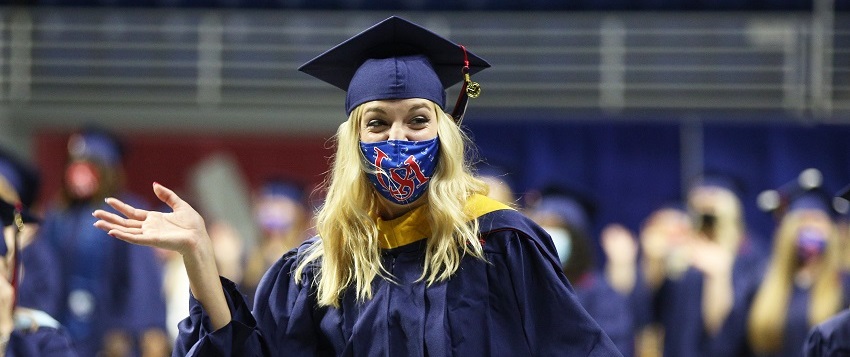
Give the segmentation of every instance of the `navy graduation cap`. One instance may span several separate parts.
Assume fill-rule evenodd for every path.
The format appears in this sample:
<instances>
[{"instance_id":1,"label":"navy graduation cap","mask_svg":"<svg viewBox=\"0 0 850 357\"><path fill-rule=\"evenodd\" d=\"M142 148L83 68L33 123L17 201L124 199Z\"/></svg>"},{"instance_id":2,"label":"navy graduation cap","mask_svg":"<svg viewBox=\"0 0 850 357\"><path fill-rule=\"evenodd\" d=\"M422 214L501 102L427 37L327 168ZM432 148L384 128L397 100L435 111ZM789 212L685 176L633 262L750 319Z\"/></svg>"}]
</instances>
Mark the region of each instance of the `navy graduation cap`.
<instances>
[{"instance_id":1,"label":"navy graduation cap","mask_svg":"<svg viewBox=\"0 0 850 357\"><path fill-rule=\"evenodd\" d=\"M36 168L24 162L14 155L4 150L0 149L0 180L7 182L18 195L20 202L6 202L0 198L0 221L2 221L4 226L14 223L13 216L17 208L22 217L24 223L38 222L37 218L29 209L35 201L37 197L40 184L40 177ZM15 208L18 203L19 207Z\"/></svg>"},{"instance_id":2,"label":"navy graduation cap","mask_svg":"<svg viewBox=\"0 0 850 357\"><path fill-rule=\"evenodd\" d=\"M476 98L480 90L478 84L470 80L468 76L491 66L485 60L469 52L465 48L418 25L396 16L392 16L339 44L302 65L299 70L342 89L347 92L345 108L347 115L360 104L375 100L421 98L430 100L438 104L441 108L446 109L445 89L463 81L463 85L452 115L457 120L463 117L468 97Z\"/></svg>"},{"instance_id":3,"label":"navy graduation cap","mask_svg":"<svg viewBox=\"0 0 850 357\"><path fill-rule=\"evenodd\" d=\"M837 197L840 197L846 200L850 201L850 185L848 185L844 187L837 193Z\"/></svg>"}]
</instances>

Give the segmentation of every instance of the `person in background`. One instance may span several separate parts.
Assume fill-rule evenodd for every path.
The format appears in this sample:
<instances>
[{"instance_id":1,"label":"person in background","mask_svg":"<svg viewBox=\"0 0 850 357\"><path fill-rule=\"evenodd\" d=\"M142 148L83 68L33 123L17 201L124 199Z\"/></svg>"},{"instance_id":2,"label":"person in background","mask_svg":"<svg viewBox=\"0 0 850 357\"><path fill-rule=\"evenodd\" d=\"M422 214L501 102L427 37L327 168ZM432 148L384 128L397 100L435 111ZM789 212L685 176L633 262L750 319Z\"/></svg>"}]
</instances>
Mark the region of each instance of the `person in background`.
<instances>
[{"instance_id":1,"label":"person in background","mask_svg":"<svg viewBox=\"0 0 850 357\"><path fill-rule=\"evenodd\" d=\"M687 210L683 204L667 204L653 211L644 221L639 232L640 250L640 259L636 265L639 273L636 283L637 287L643 289L644 295L635 300L636 348L639 356L650 357L663 356L664 329L659 320L661 307L654 304L653 297L658 297L658 292L667 280L678 281L689 268L688 244L693 237L693 223Z\"/></svg>"},{"instance_id":2,"label":"person in background","mask_svg":"<svg viewBox=\"0 0 850 357\"><path fill-rule=\"evenodd\" d=\"M809 333L803 351L803 356L808 357L841 357L850 356L850 308L845 310L825 321L813 327Z\"/></svg>"},{"instance_id":3,"label":"person in background","mask_svg":"<svg viewBox=\"0 0 850 357\"><path fill-rule=\"evenodd\" d=\"M841 273L838 245L838 234L832 215L831 201L819 190L810 190L793 198L775 233L772 255L762 281L757 290L749 308L740 312L747 315L746 343L741 349L756 356L800 356L810 329L834 315L850 304L850 285L846 276Z\"/></svg>"},{"instance_id":4,"label":"person in background","mask_svg":"<svg viewBox=\"0 0 850 357\"><path fill-rule=\"evenodd\" d=\"M327 181L325 201L317 216L317 235L279 259L260 282L251 312L235 284L219 276L203 218L187 203L161 184L152 185L157 196L174 210L168 213L140 210L111 197L107 201L127 218L102 210L95 211L96 226L121 240L179 251L183 255L194 298L189 318L183 320L175 354L195 356L291 355L298 356L549 355L620 356L615 346L579 303L560 267L550 239L542 229L517 211L484 195L487 186L473 175L467 158L470 141L459 126L469 96L476 97L481 89L469 76L490 65L463 47L395 15L349 39L302 66L301 70L346 90L346 122L340 125L335 139L336 151ZM445 88L464 81L454 116L446 112Z\"/></svg>"},{"instance_id":5,"label":"person in background","mask_svg":"<svg viewBox=\"0 0 850 357\"><path fill-rule=\"evenodd\" d=\"M846 309L826 321L814 326L809 333L804 347L803 356L811 357L850 356L850 309ZM838 197L850 202L850 185L840 190ZM846 267L848 258L842 255L841 259ZM845 235L842 239L848 239ZM845 224L842 229L847 228Z\"/></svg>"},{"instance_id":6,"label":"person in background","mask_svg":"<svg viewBox=\"0 0 850 357\"><path fill-rule=\"evenodd\" d=\"M591 218L593 206L587 198L574 192L560 188L550 187L541 191L539 198L528 211L529 217L541 226L550 236L556 248L562 269L575 290L581 304L612 340L624 356L635 356L635 335L631 296L636 278L636 269L637 243L628 230L619 225L613 224L606 227L601 236L603 250L608 258L604 269L598 269L594 263L595 250L590 239L590 232L592 228Z\"/></svg>"},{"instance_id":7,"label":"person in background","mask_svg":"<svg viewBox=\"0 0 850 357\"><path fill-rule=\"evenodd\" d=\"M114 240L92 225L96 220L91 215L91 211L99 208L108 209L104 202L104 197L117 196L140 205L142 200L124 190L122 164L124 149L122 144L114 134L97 127L87 127L70 135L68 142L68 159L65 168L60 198L47 212L39 233L39 244L30 249L48 249L57 258L52 266L40 266L59 276L59 289L50 293L57 310L51 312L68 330L80 355L128 356L137 355L155 356L169 354L170 346L165 330L165 307L162 293L161 268L153 250Z\"/></svg>"},{"instance_id":8,"label":"person in background","mask_svg":"<svg viewBox=\"0 0 850 357\"><path fill-rule=\"evenodd\" d=\"M249 305L253 305L253 295L264 273L285 253L297 247L307 239L307 226L310 221L311 212L308 211L303 190L299 185L281 179L273 179L265 181L255 196L254 216L262 234L254 251L249 254L246 264L242 287L247 296Z\"/></svg>"},{"instance_id":9,"label":"person in background","mask_svg":"<svg viewBox=\"0 0 850 357\"><path fill-rule=\"evenodd\" d=\"M29 165L3 150L0 150L0 221L2 225L0 236L0 355L9 357L14 356L77 356L71 340L64 328L51 316L43 311L21 306L18 291L21 282L25 280L39 279L38 275L25 274L20 254L31 243L38 228L38 220L31 210L38 188L40 180L38 172Z\"/></svg>"},{"instance_id":10,"label":"person in background","mask_svg":"<svg viewBox=\"0 0 850 357\"><path fill-rule=\"evenodd\" d=\"M508 172L497 166L485 164L479 164L476 168L476 172L479 178L487 184L489 188L487 196L510 206L516 205L516 198L514 192L513 185Z\"/></svg>"},{"instance_id":11,"label":"person in background","mask_svg":"<svg viewBox=\"0 0 850 357\"><path fill-rule=\"evenodd\" d=\"M679 236L668 236L677 240L667 240L658 251L652 251L660 245L655 242L643 242L644 251L643 276L649 296L640 303L649 305L638 310L650 312L650 316L640 318L641 327L657 322L664 356L725 355L715 351L724 346L723 340L727 334L728 320L738 300L757 283L763 262L763 253L753 243L746 230L741 202L738 197L739 185L725 174L705 173L694 181L688 191L686 209L692 221L692 229ZM680 215L667 217L676 220L682 219ZM648 234L641 240L653 240ZM680 231L684 226L675 229Z\"/></svg>"}]
</instances>

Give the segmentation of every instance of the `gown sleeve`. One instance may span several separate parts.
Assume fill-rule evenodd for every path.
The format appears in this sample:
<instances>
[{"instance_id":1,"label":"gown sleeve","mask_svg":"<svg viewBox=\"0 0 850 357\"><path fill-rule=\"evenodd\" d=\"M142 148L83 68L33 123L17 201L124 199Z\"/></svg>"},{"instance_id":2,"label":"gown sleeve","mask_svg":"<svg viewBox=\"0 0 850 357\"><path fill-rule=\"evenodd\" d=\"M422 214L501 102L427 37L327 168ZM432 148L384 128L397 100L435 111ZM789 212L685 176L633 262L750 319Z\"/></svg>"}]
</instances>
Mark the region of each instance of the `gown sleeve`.
<instances>
[{"instance_id":1,"label":"gown sleeve","mask_svg":"<svg viewBox=\"0 0 850 357\"><path fill-rule=\"evenodd\" d=\"M582 306L560 267L551 238L541 229L523 218L505 218L513 220L512 229L485 234L485 247L489 244L504 245L503 268L507 270L503 279L509 280L520 317L520 330L530 352L535 355L546 356L622 356L611 340ZM493 263L497 265L499 259L494 256Z\"/></svg>"},{"instance_id":2,"label":"gown sleeve","mask_svg":"<svg viewBox=\"0 0 850 357\"><path fill-rule=\"evenodd\" d=\"M25 309L29 312L23 313L19 310L15 315L15 328L9 337L8 344L5 353L5 357L33 356L48 357L74 357L78 355L71 339L66 330L51 316L41 311Z\"/></svg>"},{"instance_id":3,"label":"gown sleeve","mask_svg":"<svg viewBox=\"0 0 850 357\"><path fill-rule=\"evenodd\" d=\"M9 343L6 353L6 357L27 356L58 357L73 357L78 356L68 335L60 330L49 328L41 328L37 331L30 333L26 333L19 331L13 332L10 336Z\"/></svg>"},{"instance_id":4,"label":"gown sleeve","mask_svg":"<svg viewBox=\"0 0 850 357\"><path fill-rule=\"evenodd\" d=\"M832 318L812 328L803 349L803 355L809 357L844 356L850 355L850 310L845 310Z\"/></svg>"},{"instance_id":5,"label":"gown sleeve","mask_svg":"<svg viewBox=\"0 0 850 357\"><path fill-rule=\"evenodd\" d=\"M317 334L313 326L314 299L309 293L310 281L305 280L297 284L292 277L292 272L298 264L297 251L293 250L285 255L269 269L261 281L257 290L253 315L243 295L232 281L221 278L225 296L232 316L231 322L214 332L211 328L209 317L201 305L194 297L190 297L190 316L179 323L179 334L172 356L270 356L273 352L285 350L292 356L309 356L316 355ZM302 248L310 244L305 242Z\"/></svg>"},{"instance_id":6,"label":"gown sleeve","mask_svg":"<svg viewBox=\"0 0 850 357\"><path fill-rule=\"evenodd\" d=\"M58 256L57 249L50 240L56 229L55 220L48 216L42 223L33 242L21 252L21 257L24 271L18 292L19 296L19 305L25 307L44 311L53 316L59 317L64 306L62 296L65 282L61 279L62 263Z\"/></svg>"}]
</instances>

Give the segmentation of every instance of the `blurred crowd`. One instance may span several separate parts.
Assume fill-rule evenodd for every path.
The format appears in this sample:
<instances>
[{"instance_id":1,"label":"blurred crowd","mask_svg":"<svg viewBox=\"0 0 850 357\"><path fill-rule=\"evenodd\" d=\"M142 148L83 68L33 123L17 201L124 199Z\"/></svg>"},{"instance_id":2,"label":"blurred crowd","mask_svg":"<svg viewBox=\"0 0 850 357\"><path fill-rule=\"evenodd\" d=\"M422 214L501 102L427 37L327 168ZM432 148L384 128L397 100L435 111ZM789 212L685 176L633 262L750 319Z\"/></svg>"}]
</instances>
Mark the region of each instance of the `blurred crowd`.
<instances>
[{"instance_id":1,"label":"blurred crowd","mask_svg":"<svg viewBox=\"0 0 850 357\"><path fill-rule=\"evenodd\" d=\"M588 193L554 185L516 193L510 173L493 166L480 166L478 173L490 186L490 196L524 212L551 235L551 249L583 306L627 356L801 356L810 329L850 306L850 233L847 218L835 211L832 193L795 181L772 190L773 204L765 205L776 219L773 239L755 239L747 227L735 178L709 171L693 179L684 198L656 208L635 232L617 222L595 222L596 205ZM17 233L6 233L4 280L0 281L0 303L8 284L16 297L11 304L0 304L0 336L5 333L4 321L30 316L29 330L21 329L23 336L34 336L40 330L56 334L54 340L81 356L169 356L181 320L189 314L189 284L179 254L126 244L93 227L95 209L109 209L103 198L116 197L144 208L144 201L125 189L122 164L125 150L119 137L100 128L85 128L69 136L67 158L61 194L36 211L33 207L40 183L36 169L5 151L0 151L0 207L14 212L3 226L14 230L20 216ZM304 185L286 179L270 177L257 187L250 187L251 231L221 216L206 221L221 274L240 285L250 298L266 270L284 254L312 235L313 204Z\"/></svg>"},{"instance_id":2,"label":"blurred crowd","mask_svg":"<svg viewBox=\"0 0 850 357\"><path fill-rule=\"evenodd\" d=\"M595 205L589 194L566 187L545 187L520 194L512 193L510 174L487 166L479 172L491 186L492 196L522 210L549 233L563 269L582 304L612 339L625 356L802 356L812 327L847 309L850 304L850 234L847 217L839 213L833 193L822 190L817 170L808 170L782 187L766 190L761 206L775 217L775 232L770 246L762 246L746 226L740 197L741 187L734 177L718 172L706 172L693 179L684 198L661 205L647 216L637 231L631 231L617 222L594 222ZM596 223L603 227L596 238L592 232Z\"/></svg>"}]
</instances>

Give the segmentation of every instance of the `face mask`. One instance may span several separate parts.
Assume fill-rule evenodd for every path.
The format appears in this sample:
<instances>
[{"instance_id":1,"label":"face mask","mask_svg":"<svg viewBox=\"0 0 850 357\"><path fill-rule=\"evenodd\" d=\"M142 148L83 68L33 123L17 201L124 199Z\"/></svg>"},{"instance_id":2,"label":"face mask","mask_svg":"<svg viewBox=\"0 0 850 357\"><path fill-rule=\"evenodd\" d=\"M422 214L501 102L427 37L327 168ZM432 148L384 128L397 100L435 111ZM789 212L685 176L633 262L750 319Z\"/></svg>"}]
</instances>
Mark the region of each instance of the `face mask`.
<instances>
[{"instance_id":1,"label":"face mask","mask_svg":"<svg viewBox=\"0 0 850 357\"><path fill-rule=\"evenodd\" d=\"M380 194L391 202L403 205L411 203L423 195L436 168L439 150L439 142L438 137L430 140L418 141L391 140L373 143L360 143L361 150L369 165L375 172L366 173L369 179Z\"/></svg>"},{"instance_id":2,"label":"face mask","mask_svg":"<svg viewBox=\"0 0 850 357\"><path fill-rule=\"evenodd\" d=\"M65 182L68 192L73 199L86 200L94 196L99 188L100 180L98 172L94 165L88 162L75 162L68 166L65 173Z\"/></svg>"},{"instance_id":3,"label":"face mask","mask_svg":"<svg viewBox=\"0 0 850 357\"><path fill-rule=\"evenodd\" d=\"M824 253L826 246L827 238L818 230L810 228L802 228L799 233L797 241L797 253L798 259L803 262L809 261L818 257Z\"/></svg>"},{"instance_id":4,"label":"face mask","mask_svg":"<svg viewBox=\"0 0 850 357\"><path fill-rule=\"evenodd\" d=\"M260 205L257 214L257 220L263 231L268 234L284 233L293 227L297 213L296 205L290 202L279 200L280 201L265 202Z\"/></svg>"},{"instance_id":5,"label":"face mask","mask_svg":"<svg viewBox=\"0 0 850 357\"><path fill-rule=\"evenodd\" d=\"M558 227L543 227L546 232L550 235L554 244L562 267L566 265L571 253L571 237L569 233L566 229Z\"/></svg>"}]
</instances>

